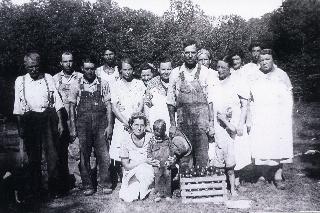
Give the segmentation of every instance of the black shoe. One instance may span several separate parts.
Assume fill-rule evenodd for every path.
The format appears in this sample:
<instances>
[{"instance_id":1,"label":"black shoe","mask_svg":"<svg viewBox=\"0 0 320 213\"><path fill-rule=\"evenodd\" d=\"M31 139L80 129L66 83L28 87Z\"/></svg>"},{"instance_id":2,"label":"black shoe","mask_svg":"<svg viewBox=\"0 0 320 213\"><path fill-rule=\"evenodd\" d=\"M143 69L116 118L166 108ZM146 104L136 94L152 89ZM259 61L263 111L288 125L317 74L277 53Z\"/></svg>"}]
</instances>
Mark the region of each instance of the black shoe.
<instances>
[{"instance_id":1,"label":"black shoe","mask_svg":"<svg viewBox=\"0 0 320 213\"><path fill-rule=\"evenodd\" d=\"M95 190L93 189L85 189L83 192L84 195L86 196L90 196L94 194L95 192Z\"/></svg>"},{"instance_id":2,"label":"black shoe","mask_svg":"<svg viewBox=\"0 0 320 213\"><path fill-rule=\"evenodd\" d=\"M275 185L277 189L281 190L285 190L286 188L286 184L284 180L274 180L274 185Z\"/></svg>"}]
</instances>

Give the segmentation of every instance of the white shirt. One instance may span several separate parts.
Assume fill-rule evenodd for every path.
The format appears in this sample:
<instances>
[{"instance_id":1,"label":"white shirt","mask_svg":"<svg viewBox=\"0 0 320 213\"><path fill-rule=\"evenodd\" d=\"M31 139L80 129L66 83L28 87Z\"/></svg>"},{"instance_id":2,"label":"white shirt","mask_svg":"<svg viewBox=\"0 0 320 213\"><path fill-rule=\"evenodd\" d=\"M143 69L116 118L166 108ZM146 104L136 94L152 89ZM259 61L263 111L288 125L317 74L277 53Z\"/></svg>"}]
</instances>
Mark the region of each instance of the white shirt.
<instances>
[{"instance_id":1,"label":"white shirt","mask_svg":"<svg viewBox=\"0 0 320 213\"><path fill-rule=\"evenodd\" d=\"M30 74L26 74L26 75L18 77L15 82L15 98L13 114L21 115L28 111L42 112L49 106L48 89L49 87L49 92L53 98L52 108L53 106L57 111L64 107L61 99L55 85L53 78L50 74L45 74L43 78L35 80L31 78ZM25 94L24 96L23 81L23 76L25 80ZM45 80L47 80L48 88Z\"/></svg>"},{"instance_id":2,"label":"white shirt","mask_svg":"<svg viewBox=\"0 0 320 213\"><path fill-rule=\"evenodd\" d=\"M109 74L105 68L104 65L99 67L96 70L96 75L99 77L103 80L107 82L111 87L111 83L112 84L120 78L119 71L118 72L118 68L116 65L114 68L114 72Z\"/></svg>"}]
</instances>

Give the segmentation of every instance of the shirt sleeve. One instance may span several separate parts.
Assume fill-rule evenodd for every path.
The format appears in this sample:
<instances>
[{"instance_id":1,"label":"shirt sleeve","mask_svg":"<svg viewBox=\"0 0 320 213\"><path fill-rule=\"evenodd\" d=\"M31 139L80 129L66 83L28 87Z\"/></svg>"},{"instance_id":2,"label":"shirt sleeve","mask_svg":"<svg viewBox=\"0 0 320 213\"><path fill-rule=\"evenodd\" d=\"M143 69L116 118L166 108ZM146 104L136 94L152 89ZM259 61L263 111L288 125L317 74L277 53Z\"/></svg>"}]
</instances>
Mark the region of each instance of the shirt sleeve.
<instances>
[{"instance_id":1,"label":"shirt sleeve","mask_svg":"<svg viewBox=\"0 0 320 213\"><path fill-rule=\"evenodd\" d=\"M239 79L237 82L237 92L238 96L239 96L245 99L249 100L250 98L250 89L246 80L244 79Z\"/></svg>"},{"instance_id":2,"label":"shirt sleeve","mask_svg":"<svg viewBox=\"0 0 320 213\"><path fill-rule=\"evenodd\" d=\"M55 85L54 81L52 76L48 74L46 74L46 78L48 82L48 85L50 89L50 92L53 92L54 105L54 109L55 107L56 111L58 111L62 108L64 107L62 100Z\"/></svg>"},{"instance_id":3,"label":"shirt sleeve","mask_svg":"<svg viewBox=\"0 0 320 213\"><path fill-rule=\"evenodd\" d=\"M178 70L176 67L172 72L169 79L169 82L167 94L167 104L169 104L175 106L176 106L176 87L177 81L179 74Z\"/></svg>"},{"instance_id":4,"label":"shirt sleeve","mask_svg":"<svg viewBox=\"0 0 320 213\"><path fill-rule=\"evenodd\" d=\"M120 147L119 157L122 158L129 158L129 151L127 145L126 147L126 143L122 143Z\"/></svg>"},{"instance_id":5,"label":"shirt sleeve","mask_svg":"<svg viewBox=\"0 0 320 213\"><path fill-rule=\"evenodd\" d=\"M121 90L118 90L118 82L114 82L116 83L113 83L110 91L110 96L111 102L112 104L116 104L118 102L119 96L118 98L118 94L117 92Z\"/></svg>"},{"instance_id":6,"label":"shirt sleeve","mask_svg":"<svg viewBox=\"0 0 320 213\"><path fill-rule=\"evenodd\" d=\"M23 97L21 97L21 90L23 89L22 86L22 77L18 77L15 82L15 87L14 85L15 91L15 96L14 105L13 114L17 115L21 115L23 114L22 105L21 101Z\"/></svg>"}]
</instances>

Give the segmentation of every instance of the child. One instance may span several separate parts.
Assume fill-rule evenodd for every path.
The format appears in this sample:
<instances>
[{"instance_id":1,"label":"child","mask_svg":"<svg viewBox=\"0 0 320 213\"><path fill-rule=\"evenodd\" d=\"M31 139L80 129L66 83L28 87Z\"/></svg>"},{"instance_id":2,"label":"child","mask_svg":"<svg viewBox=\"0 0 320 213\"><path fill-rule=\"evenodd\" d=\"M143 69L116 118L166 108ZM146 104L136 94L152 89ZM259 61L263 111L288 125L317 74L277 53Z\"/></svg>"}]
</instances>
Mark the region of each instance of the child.
<instances>
[{"instance_id":1,"label":"child","mask_svg":"<svg viewBox=\"0 0 320 213\"><path fill-rule=\"evenodd\" d=\"M171 168L175 161L175 158L171 148L171 142L168 136L165 134L166 130L166 125L165 120L159 119L154 122L153 129L155 135L151 138L147 152L147 157L150 158L155 159L160 161L159 167L154 167L155 183L155 192L158 197L154 200L157 202L161 200L164 196L169 201L172 193L171 190Z\"/></svg>"}]
</instances>

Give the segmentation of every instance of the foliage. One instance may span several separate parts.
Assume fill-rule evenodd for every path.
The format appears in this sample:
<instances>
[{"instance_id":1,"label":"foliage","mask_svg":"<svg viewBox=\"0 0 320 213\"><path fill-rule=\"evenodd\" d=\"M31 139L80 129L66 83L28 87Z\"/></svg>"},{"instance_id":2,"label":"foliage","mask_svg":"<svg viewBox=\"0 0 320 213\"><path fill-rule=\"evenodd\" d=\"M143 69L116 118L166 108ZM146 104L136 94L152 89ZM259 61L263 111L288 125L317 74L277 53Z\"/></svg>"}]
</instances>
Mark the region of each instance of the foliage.
<instances>
[{"instance_id":1,"label":"foliage","mask_svg":"<svg viewBox=\"0 0 320 213\"><path fill-rule=\"evenodd\" d=\"M201 47L209 49L215 58L223 56L235 48L241 48L245 53L245 62L250 60L247 48L251 41L258 40L266 43L274 49L278 55L277 64L286 71L292 79L296 95L303 96L310 93L311 89L306 80L308 75L319 73L320 62L319 58L320 50L320 2L316 0L285 0L281 8L260 18L251 19L247 21L236 15L213 17L206 15L199 6L194 4L192 0L170 0L170 8L162 17L144 10L134 10L127 8L121 8L114 2L110 0L99 0L93 4L83 0L34 0L29 3L18 6L13 4L10 0L2 0L0 4L0 76L13 77L23 74L22 64L24 54L30 50L38 50L42 56L43 68L46 72L53 74L59 71L60 54L64 50L71 50L75 56L76 69L79 69L80 60L87 54L92 55L97 59L98 65L102 63L101 59L104 48L110 46L115 49L118 58L127 56L134 59L136 65L135 72L139 71L138 66L145 61L157 63L162 57L170 57L177 65L181 64L181 44L186 38L191 37L197 40Z\"/></svg>"}]
</instances>

